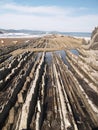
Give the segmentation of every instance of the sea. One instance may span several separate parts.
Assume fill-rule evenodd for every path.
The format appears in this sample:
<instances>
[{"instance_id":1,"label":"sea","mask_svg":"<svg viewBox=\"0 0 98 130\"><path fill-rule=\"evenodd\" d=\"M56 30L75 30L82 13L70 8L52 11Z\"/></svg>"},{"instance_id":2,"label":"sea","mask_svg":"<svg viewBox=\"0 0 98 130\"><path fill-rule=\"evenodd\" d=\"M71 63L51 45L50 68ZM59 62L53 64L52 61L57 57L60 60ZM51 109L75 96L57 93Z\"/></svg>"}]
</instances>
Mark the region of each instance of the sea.
<instances>
[{"instance_id":1,"label":"sea","mask_svg":"<svg viewBox=\"0 0 98 130\"><path fill-rule=\"evenodd\" d=\"M21 32L17 33L19 32L15 33L17 32L13 33L15 32L11 33L6 33L0 34L0 38L22 38L37 37L42 37L43 36L55 34L67 36L71 36L77 38L83 38L87 40L88 39L89 40L91 36L91 33L89 32L47 32L43 31L45 32L41 31L43 32L39 31L40 32L36 31L37 32L33 31L35 32L31 31L33 32L28 33L30 32L25 32L19 33Z\"/></svg>"}]
</instances>

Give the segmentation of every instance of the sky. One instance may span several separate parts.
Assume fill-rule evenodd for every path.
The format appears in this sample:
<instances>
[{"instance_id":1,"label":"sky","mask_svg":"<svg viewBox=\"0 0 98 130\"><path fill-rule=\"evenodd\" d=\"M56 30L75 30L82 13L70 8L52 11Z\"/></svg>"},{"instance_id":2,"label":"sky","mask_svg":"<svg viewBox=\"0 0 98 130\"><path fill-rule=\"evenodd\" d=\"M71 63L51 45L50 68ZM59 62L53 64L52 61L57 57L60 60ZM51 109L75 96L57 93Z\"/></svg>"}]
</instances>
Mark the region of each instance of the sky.
<instances>
[{"instance_id":1,"label":"sky","mask_svg":"<svg viewBox=\"0 0 98 130\"><path fill-rule=\"evenodd\" d=\"M97 26L98 26L98 0L0 0L0 28L5 29L27 29L34 30L53 31L72 32L92 32L93 29Z\"/></svg>"}]
</instances>

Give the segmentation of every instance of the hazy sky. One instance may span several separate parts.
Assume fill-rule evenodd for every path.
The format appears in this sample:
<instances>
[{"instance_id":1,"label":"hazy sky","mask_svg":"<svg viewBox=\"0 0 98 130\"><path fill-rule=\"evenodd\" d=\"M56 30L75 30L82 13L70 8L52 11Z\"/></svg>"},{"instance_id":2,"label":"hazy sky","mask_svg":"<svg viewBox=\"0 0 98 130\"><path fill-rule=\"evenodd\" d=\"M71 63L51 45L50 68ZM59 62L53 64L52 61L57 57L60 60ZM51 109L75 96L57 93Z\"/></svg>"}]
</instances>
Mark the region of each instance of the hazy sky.
<instances>
[{"instance_id":1,"label":"hazy sky","mask_svg":"<svg viewBox=\"0 0 98 130\"><path fill-rule=\"evenodd\" d=\"M26 29L39 30L56 31L77 32L75 31L82 32L91 32L95 26L98 26L98 0L0 0L0 28L11 29Z\"/></svg>"}]
</instances>

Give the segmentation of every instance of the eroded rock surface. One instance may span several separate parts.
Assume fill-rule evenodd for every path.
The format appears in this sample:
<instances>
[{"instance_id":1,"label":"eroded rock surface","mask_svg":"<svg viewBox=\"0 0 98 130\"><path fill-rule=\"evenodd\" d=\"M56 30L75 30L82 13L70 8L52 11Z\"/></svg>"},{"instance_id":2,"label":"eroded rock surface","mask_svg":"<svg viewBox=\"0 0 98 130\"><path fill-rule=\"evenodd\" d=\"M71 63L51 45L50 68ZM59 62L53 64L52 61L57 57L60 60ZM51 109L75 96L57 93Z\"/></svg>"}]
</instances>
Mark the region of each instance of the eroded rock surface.
<instances>
[{"instance_id":1,"label":"eroded rock surface","mask_svg":"<svg viewBox=\"0 0 98 130\"><path fill-rule=\"evenodd\" d=\"M90 49L98 50L98 27L96 27L92 33L90 44Z\"/></svg>"},{"instance_id":2,"label":"eroded rock surface","mask_svg":"<svg viewBox=\"0 0 98 130\"><path fill-rule=\"evenodd\" d=\"M98 52L94 50L86 50L82 48L82 40L79 40L79 45L77 44L78 40L74 38L70 37L63 37L54 35L52 36L47 36L26 41L24 43L7 46L1 48L0 56L0 130L94 130L98 128L98 67Z\"/></svg>"}]
</instances>

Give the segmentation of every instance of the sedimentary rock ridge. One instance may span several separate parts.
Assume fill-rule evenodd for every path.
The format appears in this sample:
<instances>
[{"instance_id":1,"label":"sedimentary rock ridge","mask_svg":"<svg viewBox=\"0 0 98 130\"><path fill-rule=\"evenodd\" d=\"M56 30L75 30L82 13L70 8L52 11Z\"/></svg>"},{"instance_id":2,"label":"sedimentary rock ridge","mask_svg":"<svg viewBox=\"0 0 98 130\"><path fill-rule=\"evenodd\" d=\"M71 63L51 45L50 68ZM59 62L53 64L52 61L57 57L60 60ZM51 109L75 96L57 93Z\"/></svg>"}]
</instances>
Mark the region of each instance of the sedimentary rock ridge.
<instances>
[{"instance_id":1,"label":"sedimentary rock ridge","mask_svg":"<svg viewBox=\"0 0 98 130\"><path fill-rule=\"evenodd\" d=\"M93 130L98 128L98 81L97 58L97 52L88 50L81 49L82 43L78 45L74 45L74 41L75 42L79 41L77 39L66 37L54 36L50 36L39 38L27 40L22 44L16 44L15 49L11 44L9 47L10 52L6 50L8 49L1 48L1 54L0 52L1 57L0 68L0 129L3 130ZM91 57L96 62L92 63L91 61ZM38 48L39 52L33 50ZM73 41L71 44L71 39ZM63 50L60 49L63 48Z\"/></svg>"},{"instance_id":2,"label":"sedimentary rock ridge","mask_svg":"<svg viewBox=\"0 0 98 130\"><path fill-rule=\"evenodd\" d=\"M90 45L90 49L98 50L98 27L96 27L93 31L91 37Z\"/></svg>"}]
</instances>

